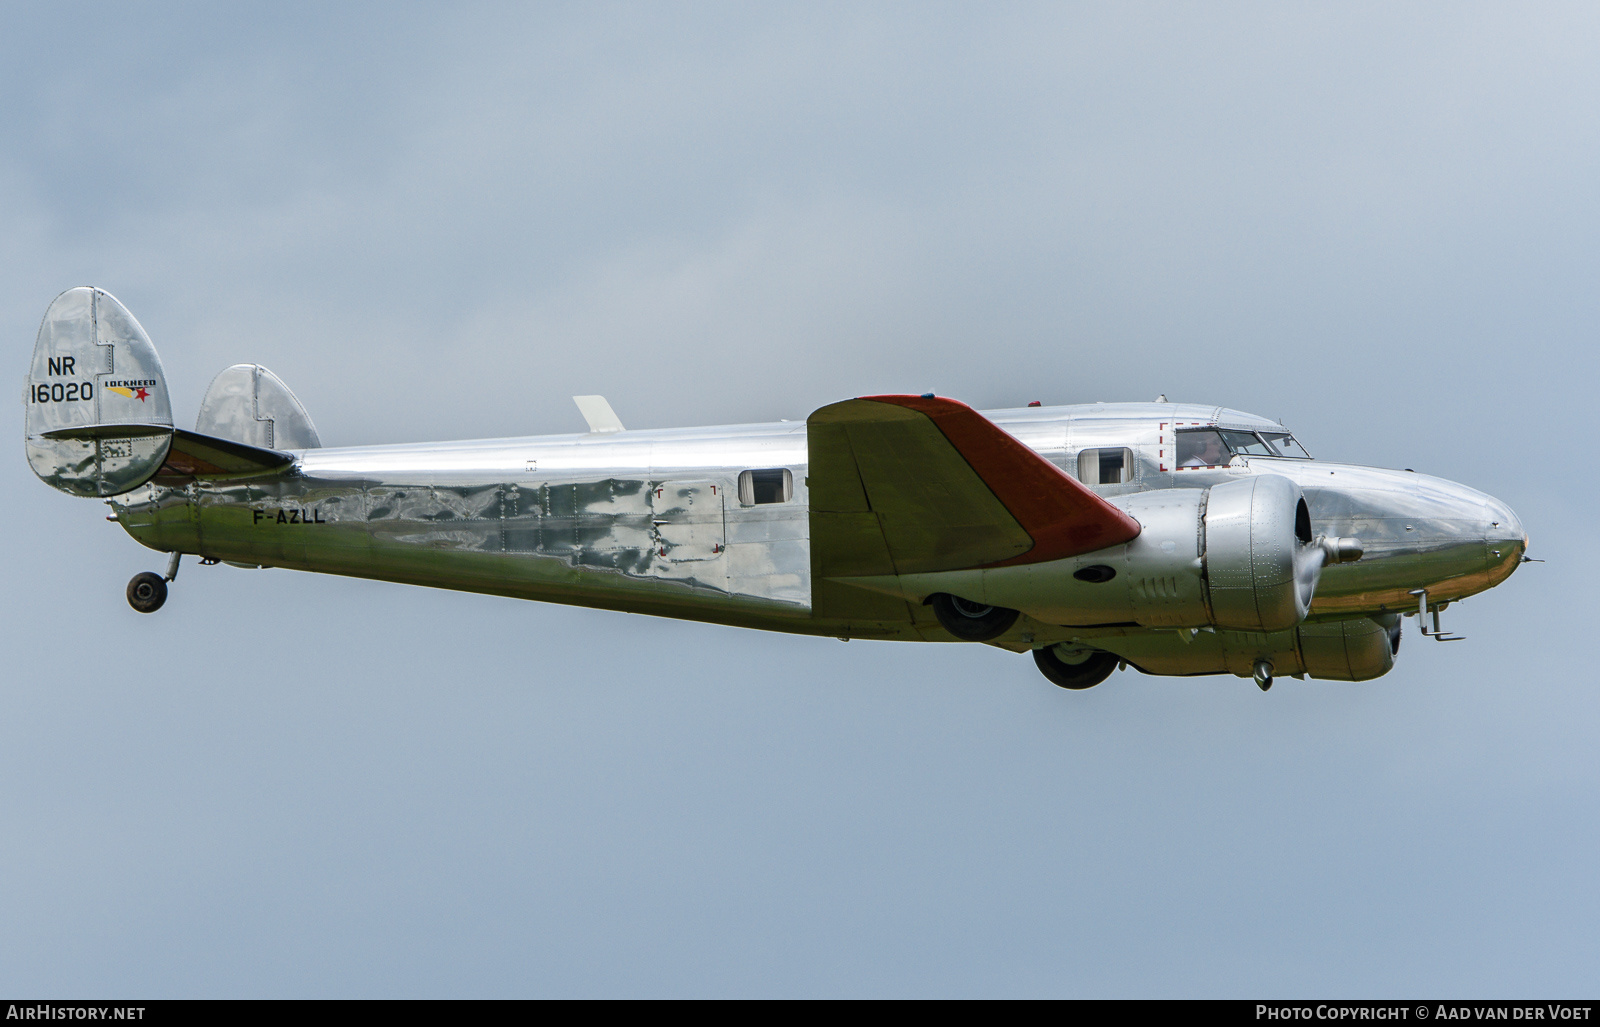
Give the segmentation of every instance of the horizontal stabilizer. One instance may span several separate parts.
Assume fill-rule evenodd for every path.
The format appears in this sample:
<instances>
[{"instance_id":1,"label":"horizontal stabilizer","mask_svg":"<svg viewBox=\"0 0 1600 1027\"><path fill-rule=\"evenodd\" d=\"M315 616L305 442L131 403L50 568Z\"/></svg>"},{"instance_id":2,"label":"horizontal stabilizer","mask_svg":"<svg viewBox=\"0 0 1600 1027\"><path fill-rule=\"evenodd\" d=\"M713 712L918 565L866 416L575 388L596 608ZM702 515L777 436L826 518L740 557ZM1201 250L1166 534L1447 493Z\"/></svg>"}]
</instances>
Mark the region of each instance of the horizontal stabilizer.
<instances>
[{"instance_id":1,"label":"horizontal stabilizer","mask_svg":"<svg viewBox=\"0 0 1600 1027\"><path fill-rule=\"evenodd\" d=\"M809 472L814 574L821 578L917 573L1051 561L1127 542L1139 534L1139 524L965 404L949 399L912 396L877 396L847 401L819 409L808 418Z\"/></svg>"},{"instance_id":2,"label":"horizontal stabilizer","mask_svg":"<svg viewBox=\"0 0 1600 1027\"><path fill-rule=\"evenodd\" d=\"M42 432L37 438L49 440L62 440L85 441L114 438L136 438L169 437L172 433L172 427L158 424L136 424L115 423L87 425L60 429Z\"/></svg>"},{"instance_id":3,"label":"horizontal stabilizer","mask_svg":"<svg viewBox=\"0 0 1600 1027\"><path fill-rule=\"evenodd\" d=\"M230 440L174 429L172 443L164 463L153 479L156 484L170 486L196 479L209 480L258 476L277 473L292 467L294 459L291 454L252 446Z\"/></svg>"},{"instance_id":4,"label":"horizontal stabilizer","mask_svg":"<svg viewBox=\"0 0 1600 1027\"><path fill-rule=\"evenodd\" d=\"M160 426L94 425L44 433L41 438L55 440L91 441L112 438L149 438L160 435L163 440L171 439L164 462L151 480L160 485L184 484L195 479L207 480L272 474L286 469L294 463L291 454L248 445L221 438Z\"/></svg>"}]
</instances>

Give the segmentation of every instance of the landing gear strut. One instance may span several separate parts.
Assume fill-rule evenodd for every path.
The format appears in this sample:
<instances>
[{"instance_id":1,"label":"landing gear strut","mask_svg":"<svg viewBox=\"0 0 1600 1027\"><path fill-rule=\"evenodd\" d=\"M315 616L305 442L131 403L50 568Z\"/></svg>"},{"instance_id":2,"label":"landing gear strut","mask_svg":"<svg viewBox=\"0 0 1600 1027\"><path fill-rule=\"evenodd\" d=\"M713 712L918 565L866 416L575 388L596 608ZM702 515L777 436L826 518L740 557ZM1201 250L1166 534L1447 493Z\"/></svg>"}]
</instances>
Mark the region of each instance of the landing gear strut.
<instances>
[{"instance_id":1,"label":"landing gear strut","mask_svg":"<svg viewBox=\"0 0 1600 1027\"><path fill-rule=\"evenodd\" d=\"M160 609L166 600L168 593L167 583L176 579L181 553L174 552L171 556L167 573L164 577L153 572L142 572L134 576L128 584L126 591L127 600L134 610L143 613L153 613Z\"/></svg>"},{"instance_id":2,"label":"landing gear strut","mask_svg":"<svg viewBox=\"0 0 1600 1027\"><path fill-rule=\"evenodd\" d=\"M1039 669L1049 681L1061 687L1076 690L1086 689L1103 682L1117 667L1120 658L1109 652L1066 645L1057 645L1033 650L1033 656Z\"/></svg>"}]
</instances>

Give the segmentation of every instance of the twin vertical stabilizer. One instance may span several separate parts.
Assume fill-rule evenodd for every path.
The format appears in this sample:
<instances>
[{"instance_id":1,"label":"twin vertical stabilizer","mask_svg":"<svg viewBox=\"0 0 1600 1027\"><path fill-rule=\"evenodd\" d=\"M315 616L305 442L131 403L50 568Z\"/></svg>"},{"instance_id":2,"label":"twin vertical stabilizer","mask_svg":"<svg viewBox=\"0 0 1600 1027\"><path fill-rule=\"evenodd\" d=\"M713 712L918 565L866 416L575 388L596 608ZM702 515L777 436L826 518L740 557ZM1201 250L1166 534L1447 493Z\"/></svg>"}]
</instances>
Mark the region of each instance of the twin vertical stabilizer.
<instances>
[{"instance_id":1,"label":"twin vertical stabilizer","mask_svg":"<svg viewBox=\"0 0 1600 1027\"><path fill-rule=\"evenodd\" d=\"M103 290L80 286L63 293L50 304L39 330L24 398L27 458L33 470L45 482L62 491L81 496L112 496L134 489L151 478L163 464L172 441L172 419L167 387L159 357L141 325L121 303Z\"/></svg>"},{"instance_id":2,"label":"twin vertical stabilizer","mask_svg":"<svg viewBox=\"0 0 1600 1027\"><path fill-rule=\"evenodd\" d=\"M196 479L236 478L276 473L293 463L288 450L320 447L320 439L307 413L284 383L263 366L236 364L216 376L202 404L196 433L174 428L165 377L156 350L142 327L125 307L105 291L82 286L60 294L48 308L38 334L25 395L25 445L31 469L49 485L75 496L106 497L124 494L150 481L171 487Z\"/></svg>"},{"instance_id":3,"label":"twin vertical stabilizer","mask_svg":"<svg viewBox=\"0 0 1600 1027\"><path fill-rule=\"evenodd\" d=\"M197 419L196 432L266 449L293 450L321 447L320 438L308 414L287 386L268 369L256 364L236 364L219 373L207 390Z\"/></svg>"}]
</instances>

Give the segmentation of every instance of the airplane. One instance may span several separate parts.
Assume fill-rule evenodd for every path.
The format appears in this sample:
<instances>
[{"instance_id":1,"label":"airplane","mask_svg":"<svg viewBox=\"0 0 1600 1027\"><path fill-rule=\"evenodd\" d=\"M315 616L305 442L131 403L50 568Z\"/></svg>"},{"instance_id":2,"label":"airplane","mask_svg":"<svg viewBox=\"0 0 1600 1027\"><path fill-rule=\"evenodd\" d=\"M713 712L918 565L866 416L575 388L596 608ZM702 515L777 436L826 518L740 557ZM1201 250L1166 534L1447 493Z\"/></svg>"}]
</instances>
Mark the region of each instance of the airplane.
<instances>
[{"instance_id":1,"label":"airplane","mask_svg":"<svg viewBox=\"0 0 1600 1027\"><path fill-rule=\"evenodd\" d=\"M160 357L136 318L105 290L80 286L53 300L39 330L26 390L26 457L38 477L64 493L105 500L115 521L139 543L170 556L166 573L140 572L126 586L131 607L147 614L162 608L184 553L242 568L280 567L825 637L985 644L1032 657L1045 679L1068 690L1090 688L1127 666L1152 675L1234 674L1268 690L1277 676L1361 682L1388 673L1399 650L1402 615L1416 615L1422 636L1454 642L1438 618L1447 605L1500 584L1527 558L1524 527L1506 503L1460 484L1420 473L1314 460L1284 425L1231 409L1167 401L979 410L935 394L866 396L822 406L802 422L627 431L604 397L574 396L589 430L560 436L326 448L302 405L278 377L260 365L238 364L221 371L204 395L194 432L175 427Z\"/></svg>"}]
</instances>

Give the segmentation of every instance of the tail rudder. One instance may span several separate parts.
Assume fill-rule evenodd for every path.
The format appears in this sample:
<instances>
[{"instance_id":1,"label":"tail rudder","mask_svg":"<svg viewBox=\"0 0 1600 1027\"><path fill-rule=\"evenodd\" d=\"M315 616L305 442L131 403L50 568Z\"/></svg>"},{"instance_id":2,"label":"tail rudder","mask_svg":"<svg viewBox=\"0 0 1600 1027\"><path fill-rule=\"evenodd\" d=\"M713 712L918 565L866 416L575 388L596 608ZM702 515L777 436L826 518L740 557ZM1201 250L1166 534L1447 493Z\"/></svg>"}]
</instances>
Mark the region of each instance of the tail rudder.
<instances>
[{"instance_id":1,"label":"tail rudder","mask_svg":"<svg viewBox=\"0 0 1600 1027\"><path fill-rule=\"evenodd\" d=\"M62 491L79 496L110 496L127 492L149 480L163 464L172 441L172 417L165 376L156 350L134 316L109 293L88 286L62 292L48 307L38 334L25 395L26 452L30 466L43 481Z\"/></svg>"}]
</instances>

